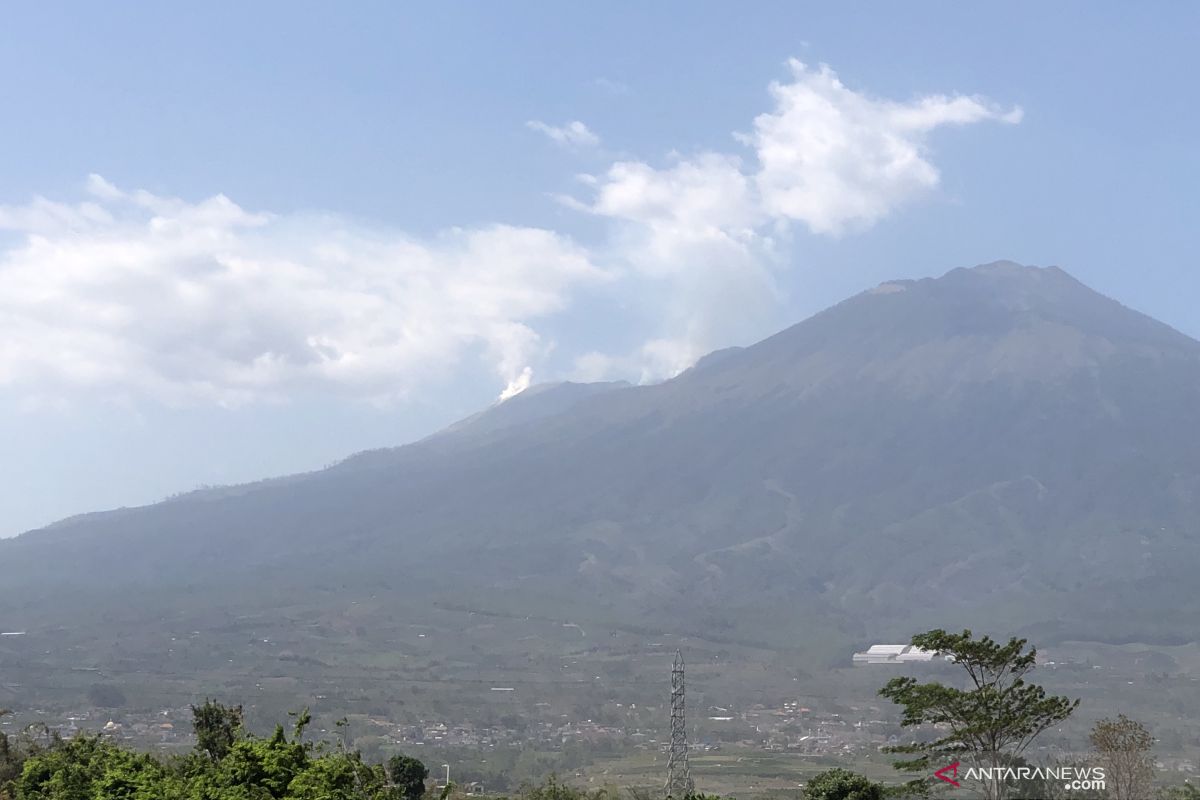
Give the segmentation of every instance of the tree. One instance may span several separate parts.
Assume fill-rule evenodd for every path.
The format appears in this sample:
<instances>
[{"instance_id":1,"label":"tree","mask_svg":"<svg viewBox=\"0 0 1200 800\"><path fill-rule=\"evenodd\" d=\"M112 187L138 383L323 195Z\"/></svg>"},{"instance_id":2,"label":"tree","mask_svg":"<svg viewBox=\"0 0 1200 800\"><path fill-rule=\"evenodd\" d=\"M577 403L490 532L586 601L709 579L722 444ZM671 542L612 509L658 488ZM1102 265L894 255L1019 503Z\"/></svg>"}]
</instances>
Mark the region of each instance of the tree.
<instances>
[{"instance_id":1,"label":"tree","mask_svg":"<svg viewBox=\"0 0 1200 800\"><path fill-rule=\"evenodd\" d=\"M415 758L399 754L390 758L387 763L387 769L392 785L400 790L404 800L420 800L425 790L425 781L428 777L428 769L421 761Z\"/></svg>"},{"instance_id":2,"label":"tree","mask_svg":"<svg viewBox=\"0 0 1200 800\"><path fill-rule=\"evenodd\" d=\"M73 739L29 758L15 785L16 800L89 800L94 797L109 800L134 800L164 796L160 789L164 776L164 768L152 756L130 752L99 735L81 734Z\"/></svg>"},{"instance_id":3,"label":"tree","mask_svg":"<svg viewBox=\"0 0 1200 800\"><path fill-rule=\"evenodd\" d=\"M1150 796L1154 779L1154 762L1151 752L1155 739L1142 724L1121 714L1115 719L1103 719L1096 723L1088 737L1105 770L1106 785L1115 800L1140 800Z\"/></svg>"},{"instance_id":4,"label":"tree","mask_svg":"<svg viewBox=\"0 0 1200 800\"><path fill-rule=\"evenodd\" d=\"M820 773L814 777L805 785L803 795L804 800L883 800L886 792L882 784L871 781L864 776L842 768L834 768Z\"/></svg>"},{"instance_id":5,"label":"tree","mask_svg":"<svg viewBox=\"0 0 1200 800\"><path fill-rule=\"evenodd\" d=\"M217 726L222 736L231 729L235 738L219 759L210 758L208 749L185 756L165 759L130 751L101 736L84 734L31 754L14 784L13 800L404 800L399 790L389 785L385 767L365 763L358 753L338 749L329 753L327 748L302 741L303 725L298 724L296 735L290 740L280 725L269 738L256 738L240 729ZM221 710L227 722L237 710L208 703L210 716ZM302 722L309 716L305 713L298 716Z\"/></svg>"},{"instance_id":6,"label":"tree","mask_svg":"<svg viewBox=\"0 0 1200 800\"><path fill-rule=\"evenodd\" d=\"M204 753L213 761L219 761L227 755L238 738L244 724L244 716L242 706L228 707L207 698L202 706L191 706L193 717L193 727L197 740L197 749Z\"/></svg>"},{"instance_id":7,"label":"tree","mask_svg":"<svg viewBox=\"0 0 1200 800\"><path fill-rule=\"evenodd\" d=\"M0 731L0 800L8 800L10 794L11 782L19 775L23 761L15 746L6 733ZM7 709L0 708L0 718L12 713Z\"/></svg>"},{"instance_id":8,"label":"tree","mask_svg":"<svg viewBox=\"0 0 1200 800\"><path fill-rule=\"evenodd\" d=\"M935 682L919 683L910 676L892 678L878 694L903 707L902 726L934 725L944 734L935 740L890 748L891 752L906 753L917 757L896 762L896 768L911 772L930 772L953 762L967 760L987 769L984 785L985 798L999 800L1007 795L1008 783L1003 777L1003 768L1012 764L1040 733L1066 719L1078 707L1079 701L1057 696L1048 696L1042 687L1026 682L1025 677L1036 665L1036 648L1027 648L1025 639L1012 638L1004 646L986 636L976 640L969 629L955 635L939 629L913 636L911 645L944 655L966 672L970 687L961 690ZM911 790L929 789L929 777L910 782Z\"/></svg>"}]
</instances>

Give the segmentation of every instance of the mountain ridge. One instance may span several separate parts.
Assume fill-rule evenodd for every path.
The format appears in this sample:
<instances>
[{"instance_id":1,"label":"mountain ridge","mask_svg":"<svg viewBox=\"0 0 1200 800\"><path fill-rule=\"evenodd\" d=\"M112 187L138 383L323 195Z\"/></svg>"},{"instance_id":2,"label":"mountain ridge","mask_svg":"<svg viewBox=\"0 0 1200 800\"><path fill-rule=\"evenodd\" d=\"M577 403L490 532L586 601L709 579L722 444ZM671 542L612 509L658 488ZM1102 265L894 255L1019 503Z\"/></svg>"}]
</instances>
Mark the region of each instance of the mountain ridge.
<instances>
[{"instance_id":1,"label":"mountain ridge","mask_svg":"<svg viewBox=\"0 0 1200 800\"><path fill-rule=\"evenodd\" d=\"M54 577L39 565L54 560L79 590L102 597L113 585L158 587L194 581L194 570L208 570L233 587L265 579L277 596L319 567L334 581L357 581L424 602L440 589L420 564L438 563L449 581L469 576L474 592L593 607L653 626L673 621L776 643L813 631L850 638L901 633L916 624L989 620L1064 636L1114 636L1177 625L1191 637L1200 630L1185 618L1197 605L1161 584L1143 592L1138 607L1097 615L1093 603L1200 563L1200 458L1180 431L1200 429L1200 342L1087 288L1062 270L996 262L921 280L884 282L751 346L716 352L669 381L648 386L568 384L536 388L412 444L356 454L326 470L176 498L166 504L89 516L0 543L0 558L20 568L9 592L0 587L0 612L32 601ZM781 623L784 609L803 610Z\"/></svg>"}]
</instances>

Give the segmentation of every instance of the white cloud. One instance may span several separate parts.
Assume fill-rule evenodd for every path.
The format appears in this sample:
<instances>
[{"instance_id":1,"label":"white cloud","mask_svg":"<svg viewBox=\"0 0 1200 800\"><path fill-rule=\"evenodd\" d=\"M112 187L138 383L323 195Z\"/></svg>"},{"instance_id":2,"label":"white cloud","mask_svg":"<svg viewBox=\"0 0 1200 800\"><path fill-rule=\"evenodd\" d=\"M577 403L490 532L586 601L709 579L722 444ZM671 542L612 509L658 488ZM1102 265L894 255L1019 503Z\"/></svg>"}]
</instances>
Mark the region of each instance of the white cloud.
<instances>
[{"instance_id":1,"label":"white cloud","mask_svg":"<svg viewBox=\"0 0 1200 800\"><path fill-rule=\"evenodd\" d=\"M582 122L577 120L569 122L562 126L553 126L538 120L531 120L526 123L526 127L545 135L557 144L570 148L579 149L598 146L601 138L593 132Z\"/></svg>"},{"instance_id":2,"label":"white cloud","mask_svg":"<svg viewBox=\"0 0 1200 800\"><path fill-rule=\"evenodd\" d=\"M739 138L754 149L760 167L754 177L764 213L771 217L804 222L814 233L837 234L852 226L869 227L905 203L939 184L939 173L927 158L925 139L929 132L944 125L964 125L987 120L1015 123L1021 119L1020 108L1004 111L977 97L931 95L907 103L874 98L847 88L827 65L814 71L795 59L789 63L793 81L770 85L775 108L755 118L753 133Z\"/></svg>"},{"instance_id":3,"label":"white cloud","mask_svg":"<svg viewBox=\"0 0 1200 800\"><path fill-rule=\"evenodd\" d=\"M1021 109L1003 110L977 97L933 95L902 102L876 98L847 88L826 65L814 71L793 59L790 81L769 86L774 108L754 119L752 133L734 137L752 151L748 159L729 153L705 152L688 158L673 154L669 166L656 167L641 161L618 161L603 174L584 177L592 195L587 200L566 199L567 205L618 222L617 243L622 259L648 280L658 281L663 299L663 322L657 335L630 355L603 360L596 353L583 357L578 367L582 375L642 364L641 374L674 375L705 351L767 332L757 328L777 301L774 279L780 237L786 238L789 224L800 222L815 234L833 235L866 228L938 185L939 173L928 157L927 134L944 125L963 125L988 120L1015 124L1021 117Z\"/></svg>"},{"instance_id":4,"label":"white cloud","mask_svg":"<svg viewBox=\"0 0 1200 800\"><path fill-rule=\"evenodd\" d=\"M627 266L631 274L628 279L638 296L653 298L650 338L633 352L609 361L610 377L633 377L642 381L658 380L681 372L707 351L764 333L761 327L779 298L769 265L775 240L761 229L765 219L755 197L753 185L736 156L704 152L693 158L676 157L673 166L659 169L640 162L618 162L594 183L594 196L586 211L614 220L609 259Z\"/></svg>"},{"instance_id":5,"label":"white cloud","mask_svg":"<svg viewBox=\"0 0 1200 800\"><path fill-rule=\"evenodd\" d=\"M72 206L38 199L23 207L0 207L0 226L24 234L22 242L0 253L0 385L51 398L82 392L118 397L150 396L169 403L208 401L231 404L283 398L309 388L380 400L401 397L478 352L508 387L530 381L533 366L548 345L533 322L566 307L577 287L605 278L583 248L549 230L496 225L475 229L452 229L425 241L393 231L361 229L335 217L295 217L249 213L222 195L197 203L118 189L97 176L88 181L92 199Z\"/></svg>"},{"instance_id":6,"label":"white cloud","mask_svg":"<svg viewBox=\"0 0 1200 800\"><path fill-rule=\"evenodd\" d=\"M658 169L642 162L617 162L603 176L586 176L596 192L591 202L576 204L596 214L641 223L652 229L719 231L743 240L768 223L800 221L815 233L838 234L849 226L868 227L922 193L937 186L940 174L927 157L926 136L938 127L990 120L1017 124L1023 115L1020 109L1003 110L978 97L932 95L905 102L874 98L847 88L827 65L813 71L799 61L791 60L792 81L769 86L775 108L755 118L752 133L735 135L737 140L752 149L754 159L748 168L737 155L707 152L690 159L675 157L673 166Z\"/></svg>"},{"instance_id":7,"label":"white cloud","mask_svg":"<svg viewBox=\"0 0 1200 800\"><path fill-rule=\"evenodd\" d=\"M118 187L95 175L88 180L88 199L72 204L38 198L25 205L0 207L0 230L15 231L17 242L0 248L0 386L49 402L83 392L115 397L153 397L170 404L206 401L228 404L281 399L306 390L380 400L401 397L448 374L469 359L482 358L498 379L501 400L527 389L552 346L544 321L598 281L613 281L609 297L628 315L613 327L641 325L639 344L623 354L587 353L576 358L577 377L652 380L676 374L710 349L747 342L771 331L780 307L777 280L793 228L834 236L867 228L939 185L926 140L936 128L987 121L1017 123L1021 110L1002 110L979 97L933 95L897 102L848 89L827 66L813 70L793 60L789 80L770 85L771 105L738 140L744 151L670 155L663 166L625 158L596 175L581 176L584 196L563 201L608 223L600 241L588 248L555 231L496 224L419 238L392 229L366 228L337 217L250 213L222 194L196 203ZM600 139L578 120L559 127L533 120L527 125L567 148L596 147Z\"/></svg>"},{"instance_id":8,"label":"white cloud","mask_svg":"<svg viewBox=\"0 0 1200 800\"><path fill-rule=\"evenodd\" d=\"M689 160L680 160L672 167L658 170L640 162L617 162L596 184L595 197L587 211L625 223L623 257L646 273L654 275L685 275L697 269L698 262L727 264L743 260L758 238L756 228L762 219L752 196L752 188L735 157L708 153Z\"/></svg>"},{"instance_id":9,"label":"white cloud","mask_svg":"<svg viewBox=\"0 0 1200 800\"><path fill-rule=\"evenodd\" d=\"M595 199L590 208L594 213L646 225L661 233L690 231L728 234L735 237L752 230L759 221L759 213L753 201L750 183L742 172L739 158L707 152L692 160L680 160L670 168L656 169L639 162L617 162L597 184Z\"/></svg>"}]
</instances>

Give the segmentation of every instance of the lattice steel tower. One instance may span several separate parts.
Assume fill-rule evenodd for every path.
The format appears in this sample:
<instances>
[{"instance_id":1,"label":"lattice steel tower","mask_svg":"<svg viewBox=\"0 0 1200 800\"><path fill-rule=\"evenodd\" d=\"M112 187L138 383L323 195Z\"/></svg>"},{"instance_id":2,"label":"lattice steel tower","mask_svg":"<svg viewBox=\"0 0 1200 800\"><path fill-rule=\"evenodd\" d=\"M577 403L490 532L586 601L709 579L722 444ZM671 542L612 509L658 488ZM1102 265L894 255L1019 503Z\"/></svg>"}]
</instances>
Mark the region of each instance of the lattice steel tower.
<instances>
[{"instance_id":1,"label":"lattice steel tower","mask_svg":"<svg viewBox=\"0 0 1200 800\"><path fill-rule=\"evenodd\" d=\"M685 715L685 685L684 662L681 651L676 650L672 671L671 690L671 713L670 746L665 789L665 797L679 800L694 792L694 785L690 775Z\"/></svg>"}]
</instances>

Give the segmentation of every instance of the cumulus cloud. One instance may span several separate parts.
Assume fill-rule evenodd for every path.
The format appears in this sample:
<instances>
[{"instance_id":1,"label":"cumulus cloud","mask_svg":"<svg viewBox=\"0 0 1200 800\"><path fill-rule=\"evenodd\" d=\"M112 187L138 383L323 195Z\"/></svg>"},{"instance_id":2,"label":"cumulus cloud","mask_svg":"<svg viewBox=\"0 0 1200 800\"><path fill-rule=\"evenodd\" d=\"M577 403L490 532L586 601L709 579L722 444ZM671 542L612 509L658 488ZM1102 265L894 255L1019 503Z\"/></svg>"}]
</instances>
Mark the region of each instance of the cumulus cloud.
<instances>
[{"instance_id":1,"label":"cumulus cloud","mask_svg":"<svg viewBox=\"0 0 1200 800\"><path fill-rule=\"evenodd\" d=\"M720 233L746 240L767 223L799 221L816 234L836 234L851 226L868 227L939 183L939 172L928 159L926 136L938 127L992 121L1017 124L1023 115L1019 108L1004 110L979 97L931 95L904 102L876 98L847 88L827 65L814 70L792 59L790 82L774 82L769 88L775 107L754 119L752 133L734 135L753 152L748 164L738 155L706 152L691 158L674 157L671 166L655 167L639 161L615 163L604 175L587 177L596 190L592 202L575 204L598 215L643 223L655 237L664 230Z\"/></svg>"},{"instance_id":2,"label":"cumulus cloud","mask_svg":"<svg viewBox=\"0 0 1200 800\"><path fill-rule=\"evenodd\" d=\"M818 235L837 235L871 226L939 184L939 172L929 159L927 136L939 127L989 121L1015 123L1021 120L1021 109L1002 109L979 97L930 95L903 102L878 98L847 88L827 65L814 70L792 59L790 80L769 85L773 108L754 119L752 133L734 135L749 151L746 155L708 151L687 157L673 153L665 167L640 161L619 161L602 174L583 177L592 194L587 199L567 198L567 205L617 222L620 247L627 263L664 287L664 322L659 333L631 354L607 359L593 353L579 359L579 374L598 374L605 368L617 372L636 362L657 378L675 374L707 350L735 341L752 330L778 296L773 279L779 264L780 242L795 223Z\"/></svg>"},{"instance_id":3,"label":"cumulus cloud","mask_svg":"<svg viewBox=\"0 0 1200 800\"><path fill-rule=\"evenodd\" d=\"M763 310L776 305L779 295L771 268L775 239L761 228L766 221L755 195L755 189L737 155L703 153L691 158L674 157L672 165L658 169L641 162L617 162L593 182L594 196L582 209L613 220L610 259L625 266L638 295L655 299L650 337L633 352L607 360L610 371L602 377L633 377L644 382L676 375L709 350L762 334ZM589 366L580 365L581 372L594 371L601 359L592 359Z\"/></svg>"},{"instance_id":4,"label":"cumulus cloud","mask_svg":"<svg viewBox=\"0 0 1200 800\"><path fill-rule=\"evenodd\" d=\"M0 227L17 233L21 241L0 254L0 387L20 387L52 398L64 393L89 392L112 396L151 396L172 404L205 401L230 404L285 398L294 392L315 389L380 400L402 397L469 357L480 356L508 387L529 385L531 366L548 345L534 321L566 307L578 286L605 279L586 251L568 238L548 230L495 225L474 229L453 229L424 240L395 231L364 229L335 217L306 217L252 213L222 195L195 203L138 192L125 192L94 175L89 182L90 199L73 205L39 199L20 207L0 207Z\"/></svg>"},{"instance_id":5,"label":"cumulus cloud","mask_svg":"<svg viewBox=\"0 0 1200 800\"><path fill-rule=\"evenodd\" d=\"M1003 110L977 97L934 95L903 102L874 98L847 88L827 65L813 71L799 61L791 60L792 81L770 85L774 109L755 118L753 133L738 138L755 151L759 167L754 177L764 213L770 217L800 221L815 233L838 234L850 226L868 227L920 194L938 185L940 175L926 154L926 135L944 125L964 125L987 120L1015 123L1021 120L1021 109Z\"/></svg>"},{"instance_id":6,"label":"cumulus cloud","mask_svg":"<svg viewBox=\"0 0 1200 800\"><path fill-rule=\"evenodd\" d=\"M119 397L151 396L172 404L206 401L228 404L283 399L310 389L384 401L406 395L477 358L494 373L503 400L529 387L553 344L543 322L599 282L611 283L609 294L628 316L619 326L639 326L640 343L625 353L588 352L576 358L575 377L653 380L675 375L708 351L768 334L781 294L777 286L794 230L835 237L868 228L938 186L940 178L927 142L936 129L984 122L1017 123L1022 114L972 95L929 95L898 102L846 87L832 70L791 61L789 79L769 85L770 105L727 152L672 153L659 165L626 157L583 179L583 196L563 198L567 205L606 222L603 233L587 246L552 230L496 224L415 237L398 230L361 226L336 216L282 215L249 211L222 195L195 202L125 189L92 175L83 201L66 203L40 198L19 206L0 206L0 228L16 241L0 249L0 385L42 395L47 403L79 391ZM527 126L567 148L595 147L600 139L579 120L557 127L534 119Z\"/></svg>"},{"instance_id":7,"label":"cumulus cloud","mask_svg":"<svg viewBox=\"0 0 1200 800\"><path fill-rule=\"evenodd\" d=\"M538 120L531 120L526 123L526 127L543 134L557 144L570 148L579 149L598 146L601 138L593 132L582 122L577 120L569 122L561 126L554 126Z\"/></svg>"}]
</instances>

